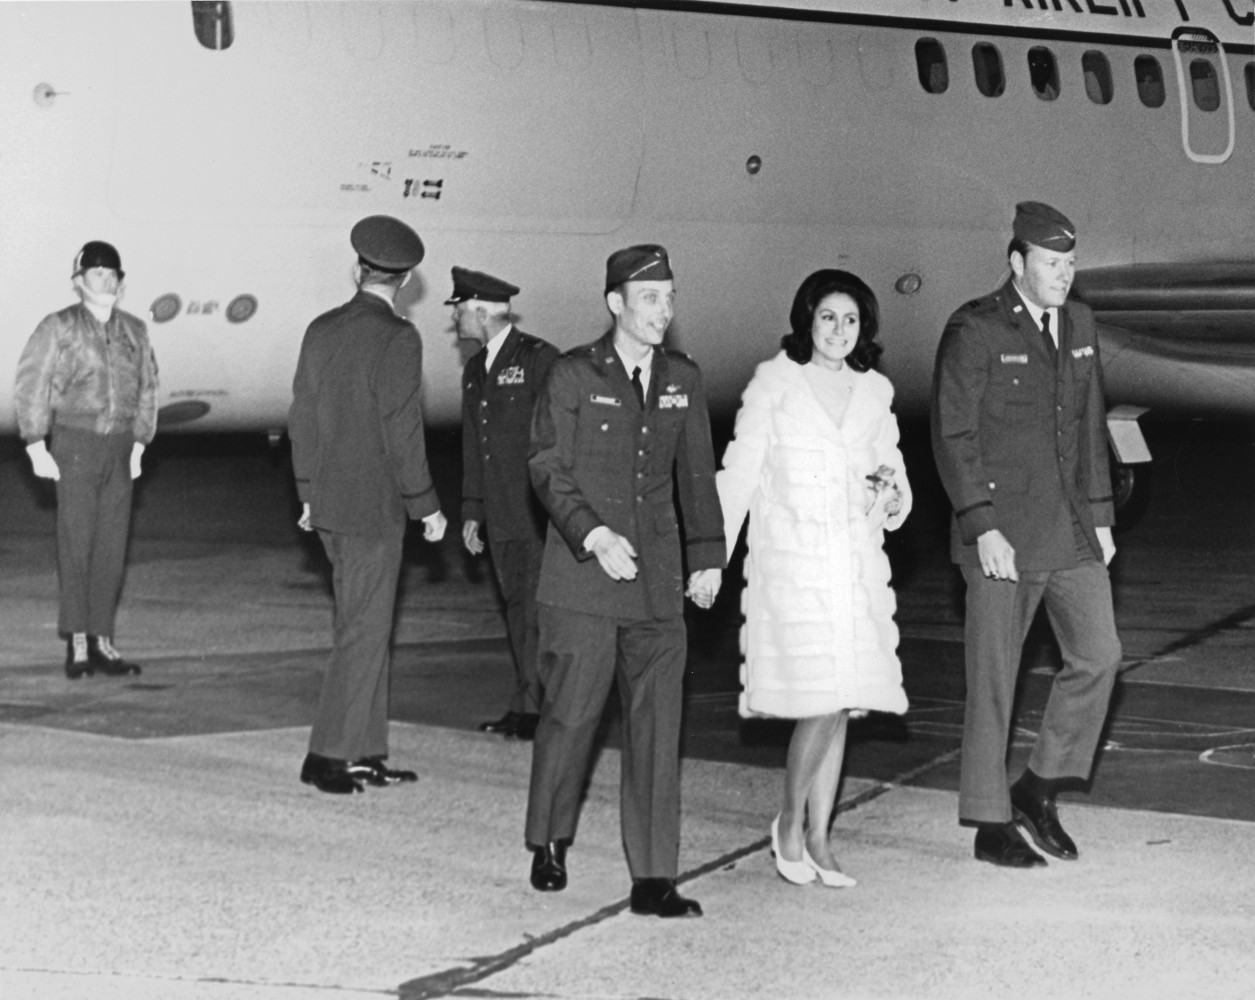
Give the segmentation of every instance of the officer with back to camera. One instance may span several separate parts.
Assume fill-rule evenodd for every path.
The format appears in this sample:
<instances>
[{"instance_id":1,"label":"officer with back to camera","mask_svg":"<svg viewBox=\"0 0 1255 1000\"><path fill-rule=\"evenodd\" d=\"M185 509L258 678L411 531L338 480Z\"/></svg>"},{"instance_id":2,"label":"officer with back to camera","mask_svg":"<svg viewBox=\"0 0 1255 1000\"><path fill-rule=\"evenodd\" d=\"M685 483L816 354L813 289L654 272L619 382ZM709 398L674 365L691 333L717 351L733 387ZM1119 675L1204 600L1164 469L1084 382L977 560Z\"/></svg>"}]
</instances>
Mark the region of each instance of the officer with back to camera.
<instances>
[{"instance_id":1,"label":"officer with back to camera","mask_svg":"<svg viewBox=\"0 0 1255 1000\"><path fill-rule=\"evenodd\" d=\"M541 692L536 666L538 625L535 595L539 578L547 516L532 487L528 467L531 420L537 396L559 351L549 343L519 330L512 322L511 301L519 287L490 275L460 267L452 267L453 294L445 303L454 307L453 318L459 338L484 345L465 364L462 382L463 467L462 536L466 549L475 556L485 551L480 529L485 529L494 570L506 607L506 619L515 668L517 686L504 716L481 724L479 730L503 735L507 739L532 740L539 719Z\"/></svg>"},{"instance_id":2,"label":"officer with back to camera","mask_svg":"<svg viewBox=\"0 0 1255 1000\"><path fill-rule=\"evenodd\" d=\"M422 345L417 329L394 311L395 298L425 254L422 242L410 227L389 216L371 216L354 225L349 239L358 256L355 273L358 290L350 301L314 319L304 336L295 378L289 420L294 476L303 509L299 526L317 532L332 564L335 606L334 642L300 779L326 793L362 792L363 783L379 786L418 780L415 772L388 767L388 705L391 632L407 519L423 520L425 540L438 542L446 528L427 463L420 400Z\"/></svg>"},{"instance_id":3,"label":"officer with back to camera","mask_svg":"<svg viewBox=\"0 0 1255 1000\"><path fill-rule=\"evenodd\" d=\"M144 322L115 306L122 296L124 273L118 250L107 242L89 241L75 258L71 280L81 302L45 317L29 339L19 361L14 399L18 425L37 476L57 481L57 554L60 604L58 631L67 637L66 676L73 679L99 672L110 675L140 674L140 667L124 659L113 645L116 611L124 574L131 513L132 480L141 474L141 456L155 434L157 421L157 366Z\"/></svg>"}]
</instances>

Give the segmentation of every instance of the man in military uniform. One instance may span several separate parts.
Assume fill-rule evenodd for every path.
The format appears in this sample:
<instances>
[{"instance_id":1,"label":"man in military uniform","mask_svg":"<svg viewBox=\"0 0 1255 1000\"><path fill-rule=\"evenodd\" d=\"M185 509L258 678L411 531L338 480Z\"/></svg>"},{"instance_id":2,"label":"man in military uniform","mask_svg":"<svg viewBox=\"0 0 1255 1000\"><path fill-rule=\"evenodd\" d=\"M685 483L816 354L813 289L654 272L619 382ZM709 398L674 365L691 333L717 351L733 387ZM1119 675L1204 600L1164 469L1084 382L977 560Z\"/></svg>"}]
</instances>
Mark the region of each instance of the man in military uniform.
<instances>
[{"instance_id":1,"label":"man in military uniform","mask_svg":"<svg viewBox=\"0 0 1255 1000\"><path fill-rule=\"evenodd\" d=\"M445 523L427 464L420 401L422 346L417 330L394 312L395 297L425 253L420 239L406 224L387 216L371 216L353 226L350 241L358 256L355 274L358 291L349 302L316 318L305 332L295 378L289 420L294 475L303 510L299 523L303 530L317 530L332 565L335 603L334 642L300 780L330 794L361 792L363 782L379 786L418 779L413 771L391 769L386 763L391 630L407 517L424 521L424 538L435 543L444 535Z\"/></svg>"},{"instance_id":2,"label":"man in military uniform","mask_svg":"<svg viewBox=\"0 0 1255 1000\"><path fill-rule=\"evenodd\" d=\"M539 720L541 690L536 668L538 625L535 596L539 578L547 517L532 488L527 464L531 421L536 398L559 351L550 344L512 325L510 299L520 291L515 285L481 272L453 266L453 294L445 303L454 306L453 319L459 338L485 345L467 362L463 374L462 420L463 426L463 542L468 551L478 556L485 548L479 532L485 526L494 569L506 607L506 619L516 671L516 688L508 709L501 718L480 724L479 730L531 741Z\"/></svg>"},{"instance_id":3,"label":"man in military uniform","mask_svg":"<svg viewBox=\"0 0 1255 1000\"><path fill-rule=\"evenodd\" d=\"M140 674L140 667L122 658L113 645L115 616L123 578L131 514L132 480L140 475L142 453L155 434L157 418L157 367L144 322L115 306L122 294L124 274L119 253L109 242L87 242L74 260L72 282L81 302L45 317L31 336L19 360L15 392L17 422L36 475L57 481L57 553L60 603L58 631L67 637L66 675L72 680L98 671L111 675Z\"/></svg>"},{"instance_id":4,"label":"man in military uniform","mask_svg":"<svg viewBox=\"0 0 1255 1000\"><path fill-rule=\"evenodd\" d=\"M654 244L620 249L608 258L605 295L614 325L601 339L570 351L555 362L533 419L530 467L533 483L551 517L537 598L540 608L540 677L545 695L534 749L525 838L533 853L531 884L540 891L559 891L567 885L566 849L572 839L595 734L612 682L618 681L623 718L621 825L631 877L631 911L665 917L701 915L701 906L676 891L679 835L678 744L686 644L683 603L685 594L705 609L716 597L725 560L723 530L706 402L699 368L685 355L660 346L674 311L674 281L666 250ZM683 554L678 514L684 521Z\"/></svg>"},{"instance_id":5,"label":"man in military uniform","mask_svg":"<svg viewBox=\"0 0 1255 1000\"><path fill-rule=\"evenodd\" d=\"M1114 511L1106 448L1105 409L1095 323L1089 307L1067 300L1075 268L1075 226L1058 211L1038 202L1018 204L1008 254L1012 275L996 292L962 306L948 321L937 353L932 402L932 445L941 478L953 505L952 554L967 583L965 639L967 692L961 766L960 821L976 827L975 857L1013 868L1046 864L1015 829L1018 819L1041 849L1056 858L1076 859L1076 846L1059 822L1055 799L1061 780L1089 777L1121 655L1106 564L1112 559ZM1023 641L1043 599L1063 656L1026 771L1009 789L1006 760L1011 711Z\"/></svg>"}]
</instances>

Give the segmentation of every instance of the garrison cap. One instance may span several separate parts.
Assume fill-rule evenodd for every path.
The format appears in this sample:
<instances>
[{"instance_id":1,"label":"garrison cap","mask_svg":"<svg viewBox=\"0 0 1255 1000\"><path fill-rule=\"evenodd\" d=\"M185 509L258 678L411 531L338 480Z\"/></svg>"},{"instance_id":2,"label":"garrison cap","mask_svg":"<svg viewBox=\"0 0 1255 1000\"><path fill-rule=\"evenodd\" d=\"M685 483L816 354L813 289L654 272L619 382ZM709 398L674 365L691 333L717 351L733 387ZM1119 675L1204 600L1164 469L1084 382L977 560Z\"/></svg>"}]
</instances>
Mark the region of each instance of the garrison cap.
<instances>
[{"instance_id":1,"label":"garrison cap","mask_svg":"<svg viewBox=\"0 0 1255 1000\"><path fill-rule=\"evenodd\" d=\"M624 282L634 281L669 280L674 277L670 267L667 251L660 245L647 244L632 246L616 251L608 257L605 287L607 291Z\"/></svg>"},{"instance_id":2,"label":"garrison cap","mask_svg":"<svg viewBox=\"0 0 1255 1000\"><path fill-rule=\"evenodd\" d=\"M1052 251L1066 252L1075 247L1076 228L1068 218L1052 207L1040 202L1022 202L1017 204L1013 228L1013 235L1030 243Z\"/></svg>"},{"instance_id":3,"label":"garrison cap","mask_svg":"<svg viewBox=\"0 0 1255 1000\"><path fill-rule=\"evenodd\" d=\"M443 304L451 305L471 299L493 302L507 302L521 290L517 286L488 274L456 266L452 267L453 293Z\"/></svg>"},{"instance_id":4,"label":"garrison cap","mask_svg":"<svg viewBox=\"0 0 1255 1000\"><path fill-rule=\"evenodd\" d=\"M361 260L378 270L397 273L407 271L416 266L424 257L425 249L420 238L409 226L397 219L384 215L376 215L362 219L354 225L350 235L351 244Z\"/></svg>"},{"instance_id":5,"label":"garrison cap","mask_svg":"<svg viewBox=\"0 0 1255 1000\"><path fill-rule=\"evenodd\" d=\"M87 270L96 267L112 268L116 273L120 282L125 276L118 251L111 244L101 241L89 241L81 249L75 259L72 277L77 277Z\"/></svg>"}]
</instances>

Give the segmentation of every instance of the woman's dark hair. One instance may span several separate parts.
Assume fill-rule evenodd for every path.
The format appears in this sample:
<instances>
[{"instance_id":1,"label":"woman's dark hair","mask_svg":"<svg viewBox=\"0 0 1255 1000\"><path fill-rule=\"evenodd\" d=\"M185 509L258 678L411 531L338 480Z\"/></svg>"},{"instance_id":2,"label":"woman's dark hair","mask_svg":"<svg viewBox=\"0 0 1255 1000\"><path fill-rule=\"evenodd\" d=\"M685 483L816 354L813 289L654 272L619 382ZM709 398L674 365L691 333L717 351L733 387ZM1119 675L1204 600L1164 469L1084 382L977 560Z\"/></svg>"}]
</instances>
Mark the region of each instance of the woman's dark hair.
<instances>
[{"instance_id":1,"label":"woman's dark hair","mask_svg":"<svg viewBox=\"0 0 1255 1000\"><path fill-rule=\"evenodd\" d=\"M847 294L859 307L860 332L855 346L846 359L854 370L864 372L874 367L884 348L873 340L878 332L879 314L877 299L869 287L858 277L846 270L824 269L813 273L804 280L796 293L790 313L791 332L782 338L781 345L789 358L800 365L810 363L813 351L812 325L816 309L825 298L835 293Z\"/></svg>"}]
</instances>

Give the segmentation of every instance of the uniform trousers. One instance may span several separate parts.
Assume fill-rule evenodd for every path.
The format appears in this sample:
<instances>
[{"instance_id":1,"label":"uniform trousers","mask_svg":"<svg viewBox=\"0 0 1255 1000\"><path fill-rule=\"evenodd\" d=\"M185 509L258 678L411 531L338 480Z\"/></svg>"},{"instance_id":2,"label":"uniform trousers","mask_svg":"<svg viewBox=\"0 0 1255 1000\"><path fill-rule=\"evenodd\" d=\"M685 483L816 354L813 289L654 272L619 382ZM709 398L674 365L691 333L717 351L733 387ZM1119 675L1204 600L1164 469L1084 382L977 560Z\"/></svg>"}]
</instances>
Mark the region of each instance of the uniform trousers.
<instances>
[{"instance_id":1,"label":"uniform trousers","mask_svg":"<svg viewBox=\"0 0 1255 1000\"><path fill-rule=\"evenodd\" d=\"M60 603L58 627L62 634L84 633L113 638L117 604L123 580L131 514L132 486L129 461L135 438L129 433L98 434L88 430L54 425L50 450L61 474L56 484L57 506L57 553Z\"/></svg>"},{"instance_id":2,"label":"uniform trousers","mask_svg":"<svg viewBox=\"0 0 1255 1000\"><path fill-rule=\"evenodd\" d=\"M1105 565L1088 555L1076 568L1046 572L1020 572L1018 582L986 579L979 566L962 567L967 585L965 639L967 693L961 760L959 811L961 821L1001 823L1012 819L1006 761L1010 723L1023 644L1036 611L1043 601L1062 655L1063 666L1055 677L1028 766L1041 778L1088 777L1106 716L1122 653L1115 626L1109 576Z\"/></svg>"},{"instance_id":3,"label":"uniform trousers","mask_svg":"<svg viewBox=\"0 0 1255 1000\"><path fill-rule=\"evenodd\" d=\"M535 599L538 587L544 551L543 540L511 540L490 540L489 547L496 577L505 605L506 621L516 672L516 688L509 707L514 712L536 714L540 712L541 688L537 667L539 632L538 607Z\"/></svg>"},{"instance_id":4,"label":"uniform trousers","mask_svg":"<svg viewBox=\"0 0 1255 1000\"><path fill-rule=\"evenodd\" d=\"M390 649L396 595L401 563L405 525L404 521L383 536L359 536L319 529L319 535L332 564L335 608L333 646L310 739L309 751L326 757L348 760L387 755Z\"/></svg>"},{"instance_id":5,"label":"uniform trousers","mask_svg":"<svg viewBox=\"0 0 1255 1000\"><path fill-rule=\"evenodd\" d=\"M587 776L594 738L613 681L617 682L623 717L620 802L621 832L632 878L675 878L678 870L679 820L679 745L683 675L688 647L684 619L627 619L583 613L542 604L539 609L540 631L539 673L545 696L534 744L525 838L531 847L573 838L581 794Z\"/></svg>"}]
</instances>

